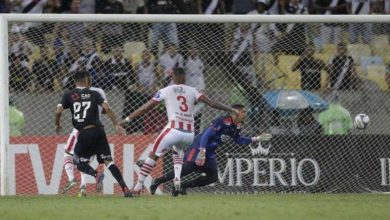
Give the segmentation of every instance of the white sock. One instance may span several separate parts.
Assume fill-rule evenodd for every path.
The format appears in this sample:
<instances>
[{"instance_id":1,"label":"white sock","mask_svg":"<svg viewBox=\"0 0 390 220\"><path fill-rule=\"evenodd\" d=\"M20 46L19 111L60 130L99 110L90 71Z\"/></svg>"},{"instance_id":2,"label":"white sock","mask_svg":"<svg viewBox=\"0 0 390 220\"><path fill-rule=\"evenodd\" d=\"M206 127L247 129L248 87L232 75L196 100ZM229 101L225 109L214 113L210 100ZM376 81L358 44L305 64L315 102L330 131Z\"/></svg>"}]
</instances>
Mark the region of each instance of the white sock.
<instances>
[{"instance_id":1,"label":"white sock","mask_svg":"<svg viewBox=\"0 0 390 220\"><path fill-rule=\"evenodd\" d=\"M136 185L134 188L135 191L138 191L142 189L144 181L148 175L149 175L156 163L156 161L148 157L145 161L141 168L141 169L138 176L138 180Z\"/></svg>"},{"instance_id":2,"label":"white sock","mask_svg":"<svg viewBox=\"0 0 390 220\"><path fill-rule=\"evenodd\" d=\"M180 181L181 174L183 161L183 155L182 157L183 152L179 150L177 150L175 154L174 152L172 155L174 166L174 172L175 176L174 180Z\"/></svg>"},{"instance_id":3,"label":"white sock","mask_svg":"<svg viewBox=\"0 0 390 220\"><path fill-rule=\"evenodd\" d=\"M86 174L82 172L81 173L81 179L80 188L84 186L86 186L86 184L87 174Z\"/></svg>"},{"instance_id":4,"label":"white sock","mask_svg":"<svg viewBox=\"0 0 390 220\"><path fill-rule=\"evenodd\" d=\"M71 155L65 154L64 157L64 168L68 177L68 181L70 181L74 180L74 170L73 157Z\"/></svg>"}]
</instances>

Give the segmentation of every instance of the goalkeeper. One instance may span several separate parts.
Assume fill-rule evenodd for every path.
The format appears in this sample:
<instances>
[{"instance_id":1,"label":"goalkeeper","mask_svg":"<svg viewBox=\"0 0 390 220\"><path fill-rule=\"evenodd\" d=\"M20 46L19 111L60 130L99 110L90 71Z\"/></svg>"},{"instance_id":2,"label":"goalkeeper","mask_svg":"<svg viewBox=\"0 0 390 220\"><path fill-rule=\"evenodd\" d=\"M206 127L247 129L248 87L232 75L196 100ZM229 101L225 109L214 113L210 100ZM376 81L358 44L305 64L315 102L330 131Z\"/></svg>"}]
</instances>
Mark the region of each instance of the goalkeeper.
<instances>
[{"instance_id":1,"label":"goalkeeper","mask_svg":"<svg viewBox=\"0 0 390 220\"><path fill-rule=\"evenodd\" d=\"M256 137L245 137L240 135L241 126L240 123L246 118L246 107L240 104L232 105L233 109L238 109L239 113L220 117L213 121L207 129L195 137L194 141L190 146L185 155L184 166L183 164L181 175L183 177L193 172L198 172L203 174L194 179L182 183L181 190L173 190L172 195L176 197L179 193L186 194L186 189L189 188L205 186L215 182L218 180L218 173L216 157L216 150L221 143L225 142L232 138L236 144L245 145L262 141L269 141L273 135L264 133ZM172 171L158 178L154 179L150 187L150 192L154 195L156 190L160 184L164 183L174 178L174 171Z\"/></svg>"}]
</instances>

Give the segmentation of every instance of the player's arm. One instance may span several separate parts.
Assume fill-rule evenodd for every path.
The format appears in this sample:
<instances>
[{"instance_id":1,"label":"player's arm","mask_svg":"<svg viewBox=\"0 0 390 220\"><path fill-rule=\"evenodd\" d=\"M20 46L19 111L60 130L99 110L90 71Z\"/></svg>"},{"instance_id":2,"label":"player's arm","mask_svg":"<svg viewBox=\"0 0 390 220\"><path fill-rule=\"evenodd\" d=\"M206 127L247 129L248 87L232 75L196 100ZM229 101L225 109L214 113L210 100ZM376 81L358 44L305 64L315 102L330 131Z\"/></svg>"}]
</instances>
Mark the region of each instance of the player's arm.
<instances>
[{"instance_id":1,"label":"player's arm","mask_svg":"<svg viewBox=\"0 0 390 220\"><path fill-rule=\"evenodd\" d=\"M127 123L135 118L136 118L145 114L159 104L159 102L152 99L150 100L142 106L132 113L122 121L121 120L121 124Z\"/></svg>"},{"instance_id":2,"label":"player's arm","mask_svg":"<svg viewBox=\"0 0 390 220\"><path fill-rule=\"evenodd\" d=\"M216 109L225 111L238 114L238 110L234 109L235 108L230 107L218 102L212 100L207 97L208 96L203 95L199 97L198 101L202 102L206 104L211 107Z\"/></svg>"},{"instance_id":3,"label":"player's arm","mask_svg":"<svg viewBox=\"0 0 390 220\"><path fill-rule=\"evenodd\" d=\"M102 104L102 106L104 110L111 120L118 134L123 135L125 134L125 132L124 128L120 125L118 123L117 118L115 114L112 110L108 103L105 100Z\"/></svg>"},{"instance_id":4,"label":"player's arm","mask_svg":"<svg viewBox=\"0 0 390 220\"><path fill-rule=\"evenodd\" d=\"M66 92L62 97L62 98L61 102L57 105L55 113L55 129L57 134L59 134L62 130L61 124L61 120L62 112L66 109L68 109L71 105L71 104L68 99L68 95Z\"/></svg>"},{"instance_id":5,"label":"player's arm","mask_svg":"<svg viewBox=\"0 0 390 220\"><path fill-rule=\"evenodd\" d=\"M55 115L55 125L56 129L55 129L57 134L61 133L62 129L61 124L60 125L61 120L62 112L65 110L62 104L58 104L56 108Z\"/></svg>"},{"instance_id":6,"label":"player's arm","mask_svg":"<svg viewBox=\"0 0 390 220\"><path fill-rule=\"evenodd\" d=\"M196 159L195 163L199 166L203 166L205 162L206 158L206 147L209 141L210 137L214 136L216 134L217 130L217 129L212 126L208 127L201 137L200 145L198 146L199 152Z\"/></svg>"},{"instance_id":7,"label":"player's arm","mask_svg":"<svg viewBox=\"0 0 390 220\"><path fill-rule=\"evenodd\" d=\"M263 133L259 135L254 137L247 137L239 135L239 134L234 137L233 138L235 143L241 145L248 145L248 144L261 142L268 141L272 138L272 135L268 133Z\"/></svg>"}]
</instances>

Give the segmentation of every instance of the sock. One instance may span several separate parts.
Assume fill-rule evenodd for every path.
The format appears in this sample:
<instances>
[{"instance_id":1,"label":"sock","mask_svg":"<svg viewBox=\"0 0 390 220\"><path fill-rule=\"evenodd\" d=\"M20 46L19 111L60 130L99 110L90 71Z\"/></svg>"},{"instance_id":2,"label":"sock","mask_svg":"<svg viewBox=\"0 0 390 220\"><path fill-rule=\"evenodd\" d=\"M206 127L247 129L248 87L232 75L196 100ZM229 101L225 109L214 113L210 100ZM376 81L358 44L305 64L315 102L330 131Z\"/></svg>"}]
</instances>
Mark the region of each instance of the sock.
<instances>
[{"instance_id":1,"label":"sock","mask_svg":"<svg viewBox=\"0 0 390 220\"><path fill-rule=\"evenodd\" d=\"M211 181L209 177L205 176L200 176L195 179L187 182L183 182L182 185L183 188L191 188L205 186L214 182L215 181Z\"/></svg>"},{"instance_id":2,"label":"sock","mask_svg":"<svg viewBox=\"0 0 390 220\"><path fill-rule=\"evenodd\" d=\"M218 176L217 171L214 171L210 172L205 175L203 174L192 180L187 182L182 183L182 187L184 188L188 188L199 187L205 186L215 182L218 181Z\"/></svg>"},{"instance_id":3,"label":"sock","mask_svg":"<svg viewBox=\"0 0 390 220\"><path fill-rule=\"evenodd\" d=\"M70 181L74 180L74 171L73 156L66 154L64 156L64 168L68 177L68 181Z\"/></svg>"},{"instance_id":4,"label":"sock","mask_svg":"<svg viewBox=\"0 0 390 220\"><path fill-rule=\"evenodd\" d=\"M112 162L108 164L107 167L110 171L114 177L120 185L123 191L126 187L127 187L124 181L121 173L118 167Z\"/></svg>"},{"instance_id":5,"label":"sock","mask_svg":"<svg viewBox=\"0 0 390 220\"><path fill-rule=\"evenodd\" d=\"M164 176L159 177L154 180L156 182L154 183L160 184L164 183L173 179L174 179L175 173L174 175L174 171L172 171L168 173L163 175Z\"/></svg>"},{"instance_id":6,"label":"sock","mask_svg":"<svg viewBox=\"0 0 390 220\"><path fill-rule=\"evenodd\" d=\"M80 189L82 186L86 186L86 182L87 174L83 173L82 171L81 174L81 178Z\"/></svg>"},{"instance_id":7,"label":"sock","mask_svg":"<svg viewBox=\"0 0 390 220\"><path fill-rule=\"evenodd\" d=\"M82 162L78 164L77 165L77 169L86 174L90 175L94 177L96 177L97 173L97 171L92 168L87 162Z\"/></svg>"},{"instance_id":8,"label":"sock","mask_svg":"<svg viewBox=\"0 0 390 220\"><path fill-rule=\"evenodd\" d=\"M155 179L154 182L158 184L162 184L166 182L174 179L175 175L174 171L173 170L167 173L162 176ZM184 163L182 167L181 176L182 177L183 177L196 171L195 165L190 164L186 163Z\"/></svg>"},{"instance_id":9,"label":"sock","mask_svg":"<svg viewBox=\"0 0 390 220\"><path fill-rule=\"evenodd\" d=\"M156 161L148 157L143 164L140 171L138 176L138 180L136 185L134 188L135 191L138 191L142 189L144 181L146 178L151 172L156 163Z\"/></svg>"},{"instance_id":10,"label":"sock","mask_svg":"<svg viewBox=\"0 0 390 220\"><path fill-rule=\"evenodd\" d=\"M175 173L174 179L178 181L180 181L181 174L182 170L183 160L183 152L179 150L175 150L177 151L173 151L172 158L173 158L174 168L174 175Z\"/></svg>"}]
</instances>

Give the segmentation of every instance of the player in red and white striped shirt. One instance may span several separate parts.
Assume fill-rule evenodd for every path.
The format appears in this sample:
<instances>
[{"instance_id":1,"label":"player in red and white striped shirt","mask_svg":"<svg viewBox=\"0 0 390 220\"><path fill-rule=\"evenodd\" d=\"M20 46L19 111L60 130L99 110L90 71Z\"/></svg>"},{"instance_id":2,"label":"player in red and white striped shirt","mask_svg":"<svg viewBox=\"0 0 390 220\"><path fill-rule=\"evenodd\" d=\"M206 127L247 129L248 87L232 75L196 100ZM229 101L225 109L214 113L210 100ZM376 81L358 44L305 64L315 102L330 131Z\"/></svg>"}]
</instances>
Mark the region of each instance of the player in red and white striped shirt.
<instances>
[{"instance_id":1,"label":"player in red and white striped shirt","mask_svg":"<svg viewBox=\"0 0 390 220\"><path fill-rule=\"evenodd\" d=\"M203 102L213 108L230 112L238 112L235 109L213 101L208 98L196 89L192 87L185 85L185 72L183 68L174 68L172 76L173 84L162 89L160 89L152 99L141 107L129 115L122 123L125 123L146 113L164 100L168 117L168 123L163 130L158 136L154 143L153 149L149 156L145 161L141 168L136 186L134 188L135 193L139 193L143 186L143 182L150 173L155 165L158 158L162 156L169 148L173 147L173 157L175 177L174 180L174 186L178 191L180 188L180 178L183 161L184 150L193 142L194 136L194 115L193 117L194 107L196 102Z\"/></svg>"}]
</instances>

